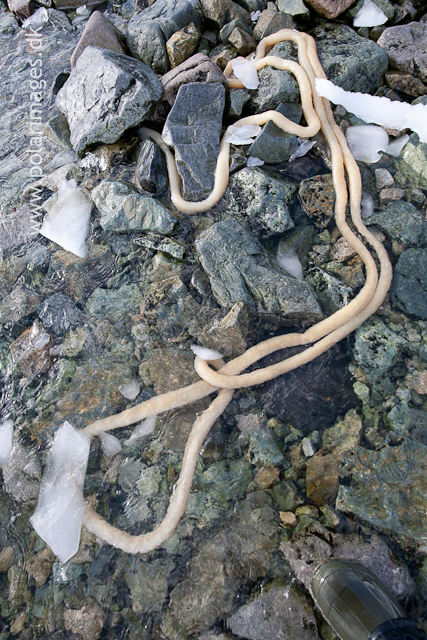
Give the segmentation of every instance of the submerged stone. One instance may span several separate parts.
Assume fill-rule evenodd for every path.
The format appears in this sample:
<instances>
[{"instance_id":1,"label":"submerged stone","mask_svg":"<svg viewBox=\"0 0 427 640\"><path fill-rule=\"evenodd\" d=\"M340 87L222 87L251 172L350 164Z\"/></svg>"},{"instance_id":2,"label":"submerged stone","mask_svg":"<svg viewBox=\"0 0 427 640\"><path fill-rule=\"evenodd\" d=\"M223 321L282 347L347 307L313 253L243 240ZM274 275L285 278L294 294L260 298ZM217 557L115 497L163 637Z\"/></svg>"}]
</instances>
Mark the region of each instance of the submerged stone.
<instances>
[{"instance_id":1,"label":"submerged stone","mask_svg":"<svg viewBox=\"0 0 427 640\"><path fill-rule=\"evenodd\" d=\"M162 86L156 75L148 66L137 60L99 47L87 46L78 59L67 81L57 94L56 105L66 115L70 129L70 137L73 148L79 153L91 145L99 142L110 143L116 142L126 130L141 123L147 114L161 96Z\"/></svg>"},{"instance_id":2,"label":"submerged stone","mask_svg":"<svg viewBox=\"0 0 427 640\"><path fill-rule=\"evenodd\" d=\"M233 218L214 225L201 234L196 240L196 248L199 253L202 264L209 277L213 292L218 302L224 307L231 307L237 302L244 302L250 310L258 315L272 318L281 325L298 320L314 321L321 317L320 308L307 284L287 275L279 268L273 265L266 251L259 242Z\"/></svg>"},{"instance_id":3,"label":"submerged stone","mask_svg":"<svg viewBox=\"0 0 427 640\"><path fill-rule=\"evenodd\" d=\"M181 86L173 106L167 118L163 132L163 138L166 143L174 148L177 169L182 181L182 194L185 199L192 201L202 200L208 196L213 189L216 164L219 151L220 137L225 100L225 90L222 84L218 83L212 84L192 83Z\"/></svg>"},{"instance_id":4,"label":"submerged stone","mask_svg":"<svg viewBox=\"0 0 427 640\"><path fill-rule=\"evenodd\" d=\"M371 451L360 447L345 454L340 473L341 484L336 505L339 510L355 515L373 525L399 534L406 535L423 544L427 542L427 527L424 515L427 508L427 447L418 442L408 440L395 447L386 446L379 451Z\"/></svg>"}]
</instances>

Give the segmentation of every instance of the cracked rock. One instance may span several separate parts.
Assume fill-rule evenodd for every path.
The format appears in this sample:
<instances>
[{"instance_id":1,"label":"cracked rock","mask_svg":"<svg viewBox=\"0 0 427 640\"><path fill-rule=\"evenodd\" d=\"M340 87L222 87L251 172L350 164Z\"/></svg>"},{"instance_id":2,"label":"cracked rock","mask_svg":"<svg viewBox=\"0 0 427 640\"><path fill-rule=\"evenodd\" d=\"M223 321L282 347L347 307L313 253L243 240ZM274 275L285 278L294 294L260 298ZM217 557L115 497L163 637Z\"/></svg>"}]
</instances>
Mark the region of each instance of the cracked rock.
<instances>
[{"instance_id":1,"label":"cracked rock","mask_svg":"<svg viewBox=\"0 0 427 640\"><path fill-rule=\"evenodd\" d=\"M70 139L73 147L78 153L91 145L99 142L110 143L116 142L127 129L141 123L154 104L160 99L162 92L162 85L153 71L140 61L105 49L89 46L83 52L77 60L76 65L67 81L58 93L56 101L57 107L66 115L70 129Z\"/></svg>"}]
</instances>

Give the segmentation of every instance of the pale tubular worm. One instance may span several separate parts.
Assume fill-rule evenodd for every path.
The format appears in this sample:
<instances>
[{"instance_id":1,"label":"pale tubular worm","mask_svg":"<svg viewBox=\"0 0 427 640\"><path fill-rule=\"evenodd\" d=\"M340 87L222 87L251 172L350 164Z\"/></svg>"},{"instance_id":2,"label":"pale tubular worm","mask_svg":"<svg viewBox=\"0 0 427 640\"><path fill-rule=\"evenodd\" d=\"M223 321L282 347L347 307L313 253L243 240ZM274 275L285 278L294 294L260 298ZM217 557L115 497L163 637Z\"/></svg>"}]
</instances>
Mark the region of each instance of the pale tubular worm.
<instances>
[{"instance_id":1,"label":"pale tubular worm","mask_svg":"<svg viewBox=\"0 0 427 640\"><path fill-rule=\"evenodd\" d=\"M334 121L330 103L315 93L315 78L326 78L318 59L314 39L309 35L286 29L265 38L258 45L255 58L257 70L266 65L293 72L299 83L303 110L308 126L302 127L273 111L241 119L235 125L260 124L273 120L280 128L303 137L314 135L321 127L331 150L333 179L336 193L335 220L340 233L355 250L365 264L366 274L365 285L356 297L345 307L301 333L290 333L267 340L251 348L216 371L207 362L196 357L195 367L202 380L197 383L153 398L121 413L92 423L84 431L92 436L111 429L128 426L145 418L188 404L220 390L217 397L195 422L186 445L180 477L175 486L165 519L154 531L135 537L109 524L90 507L85 508L84 524L89 530L107 542L129 553L145 553L158 547L172 534L184 512L191 486L197 459L204 440L215 420L222 414L232 397L233 389L260 384L311 361L362 324L383 302L391 283L392 268L384 247L365 227L360 216L361 186L360 172L341 131ZM145 133L154 139L166 154L172 201L180 211L192 214L208 210L219 201L227 188L229 173L229 145L224 134L220 147L213 192L202 202L186 202L181 195L181 181L177 171L173 155L158 133L146 129ZM273 352L292 346L299 346L312 344L303 351L276 364L245 374L240 373L246 368ZM285 39L297 44L299 64L266 55L267 49ZM375 249L381 266L381 273L379 279L374 259L367 248L348 226L345 216L348 198L345 171L349 181L351 219L356 229ZM229 79L230 87L244 87L240 80ZM231 65L227 65L225 75L231 76Z\"/></svg>"}]
</instances>

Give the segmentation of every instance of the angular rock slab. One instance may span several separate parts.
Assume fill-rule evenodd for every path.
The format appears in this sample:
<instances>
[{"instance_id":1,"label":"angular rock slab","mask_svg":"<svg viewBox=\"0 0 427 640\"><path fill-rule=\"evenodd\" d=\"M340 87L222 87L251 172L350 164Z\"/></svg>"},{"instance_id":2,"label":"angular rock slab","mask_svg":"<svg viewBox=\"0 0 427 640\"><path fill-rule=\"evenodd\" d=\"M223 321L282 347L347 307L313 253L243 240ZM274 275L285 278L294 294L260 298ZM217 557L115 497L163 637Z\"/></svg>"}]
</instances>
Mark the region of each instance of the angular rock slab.
<instances>
[{"instance_id":1,"label":"angular rock slab","mask_svg":"<svg viewBox=\"0 0 427 640\"><path fill-rule=\"evenodd\" d=\"M92 190L91 195L101 215L100 223L103 229L119 232L150 231L166 235L172 232L177 221L171 213L159 202L153 198L141 195L134 187L124 182L105 180Z\"/></svg>"},{"instance_id":2,"label":"angular rock slab","mask_svg":"<svg viewBox=\"0 0 427 640\"><path fill-rule=\"evenodd\" d=\"M337 17L353 4L354 0L306 0L309 5L319 14L324 17L332 19Z\"/></svg>"},{"instance_id":3,"label":"angular rock slab","mask_svg":"<svg viewBox=\"0 0 427 640\"><path fill-rule=\"evenodd\" d=\"M133 55L151 67L156 73L163 74L170 69L166 47L166 43L173 33L193 22L197 27L201 28L201 12L199 0L158 0L149 7L134 15L128 24L127 41L128 47Z\"/></svg>"},{"instance_id":4,"label":"angular rock slab","mask_svg":"<svg viewBox=\"0 0 427 640\"><path fill-rule=\"evenodd\" d=\"M210 84L196 83L181 85L176 99L166 121L162 134L165 142L174 148L177 169L182 181L182 194L185 199L193 201L202 200L208 196L213 188L217 158L219 151L220 137L225 100L225 90L223 85L219 83Z\"/></svg>"},{"instance_id":5,"label":"angular rock slab","mask_svg":"<svg viewBox=\"0 0 427 640\"><path fill-rule=\"evenodd\" d=\"M87 46L96 46L100 48L104 48L120 54L126 55L125 44L125 36L99 11L94 11L90 17L85 27L81 37L71 58L71 68L74 68L78 59Z\"/></svg>"},{"instance_id":6,"label":"angular rock slab","mask_svg":"<svg viewBox=\"0 0 427 640\"><path fill-rule=\"evenodd\" d=\"M259 242L233 218L213 225L196 239L196 247L203 267L208 274L214 295L221 307L231 308L236 302L244 302L250 310L258 315L273 318L278 324L285 325L296 320L314 321L322 318L322 312L308 284L287 275L279 268L273 266L266 251Z\"/></svg>"},{"instance_id":7,"label":"angular rock slab","mask_svg":"<svg viewBox=\"0 0 427 640\"><path fill-rule=\"evenodd\" d=\"M425 516L427 509L427 447L418 442L408 440L396 447L385 447L379 451L372 451L359 447L345 454L340 473L341 484L336 501L336 509L353 514L375 526L411 537L423 544L427 543L427 524Z\"/></svg>"},{"instance_id":8,"label":"angular rock slab","mask_svg":"<svg viewBox=\"0 0 427 640\"><path fill-rule=\"evenodd\" d=\"M67 81L57 94L56 106L66 115L70 129L70 141L77 153L98 142L111 143L116 142L126 129L140 124L153 106L161 97L162 85L153 71L138 60L97 47L88 46L81 54Z\"/></svg>"},{"instance_id":9,"label":"angular rock slab","mask_svg":"<svg viewBox=\"0 0 427 640\"><path fill-rule=\"evenodd\" d=\"M399 71L416 76L423 82L427 82L427 24L419 22L413 22L406 25L400 25L389 27L383 32L378 40L378 45L387 51L390 67Z\"/></svg>"},{"instance_id":10,"label":"angular rock slab","mask_svg":"<svg viewBox=\"0 0 427 640\"><path fill-rule=\"evenodd\" d=\"M394 272L391 291L392 298L395 304L405 312L416 316L423 319L427 319L427 249L419 248L421 249L408 249L401 254L397 263L394 268Z\"/></svg>"}]
</instances>

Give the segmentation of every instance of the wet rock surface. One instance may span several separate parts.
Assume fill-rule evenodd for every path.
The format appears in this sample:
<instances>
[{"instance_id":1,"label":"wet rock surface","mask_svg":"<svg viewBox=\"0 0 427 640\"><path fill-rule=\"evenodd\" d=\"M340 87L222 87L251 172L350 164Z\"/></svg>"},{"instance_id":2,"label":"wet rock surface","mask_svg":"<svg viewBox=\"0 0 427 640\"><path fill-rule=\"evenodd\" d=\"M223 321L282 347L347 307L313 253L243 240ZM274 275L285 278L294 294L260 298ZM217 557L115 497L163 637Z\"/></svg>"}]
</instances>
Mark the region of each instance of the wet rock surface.
<instances>
[{"instance_id":1,"label":"wet rock surface","mask_svg":"<svg viewBox=\"0 0 427 640\"><path fill-rule=\"evenodd\" d=\"M149 67L132 58L97 47L86 47L78 59L70 77L58 93L55 104L66 115L71 134L70 139L74 149L78 152L97 142L113 143L128 129L142 122L146 115L161 96L162 90L160 81Z\"/></svg>"},{"instance_id":2,"label":"wet rock surface","mask_svg":"<svg viewBox=\"0 0 427 640\"><path fill-rule=\"evenodd\" d=\"M229 0L171 1L110 3L91 16L80 0L55 0L55 9L45 3L22 29L21 18L38 7L24 2L0 4L1 92L0 215L0 424L11 418L15 426L11 463L0 471L0 637L34 638L128 638L132 640L222 640L278 637L331 639L331 631L314 610L309 591L311 574L317 563L331 556L359 560L377 574L413 618L425 625L427 566L425 559L425 476L427 361L425 218L427 198L427 146L413 133L397 158L385 153L375 165L361 164L366 222L387 248L393 267L393 288L376 315L345 340L308 364L261 386L239 390L203 443L187 508L175 532L157 551L136 557L101 542L83 527L78 554L63 566L30 526L49 446L65 419L78 428L198 380L191 344L221 351L226 362L260 342L287 331L295 332L347 305L364 286L364 264L338 232L333 217L334 196L330 178L330 158L321 134L306 155L288 162L296 141L268 124L253 146L232 146L230 184L220 204L197 216L180 215L171 201L163 151L136 129L143 122L160 132L182 86L223 94L224 110L218 110L216 140L240 117L275 108L302 124L299 91L292 75L266 67L259 72L260 88L230 90L221 69L237 55L246 55L262 37L284 27L314 33L327 76L341 86L407 102L425 103L424 20L419 0L411 6L376 0L389 19L382 27L355 29L352 21L362 2L345 12L343 3L282 1L276 7L261 0L245 0L243 7ZM83 493L106 520L132 534L148 532L162 521L181 469L183 453L194 421L209 405L212 396L159 416L153 425L138 424L112 431L114 451L101 438L93 437ZM72 65L94 44L103 63L88 62L88 77L100 82L105 59L124 60L133 67L147 64L155 95L129 119L124 108L137 90L128 67L110 81L111 103L93 80L91 109L76 92L69 100L94 116L91 146L63 155L72 148L67 120L55 105L55 95L67 86ZM77 257L36 233L46 203L70 178L93 201L86 258ZM25 186L36 179L28 158L31 113L29 83L38 56L42 61L43 174L36 191L38 210ZM205 123L212 104L206 99L203 117L193 122L196 98L188 101L187 135L190 160L210 187L215 161L206 172ZM333 111L341 129L362 123L339 107ZM295 46L282 42L271 53L297 60ZM41 57L29 51L32 26L42 38ZM296 353L288 349L252 366L270 365ZM245 167L258 146L267 167ZM289 275L284 254L298 261L298 279ZM103 126L118 137L116 143L96 137ZM74 125L73 136L85 133Z\"/></svg>"}]
</instances>

